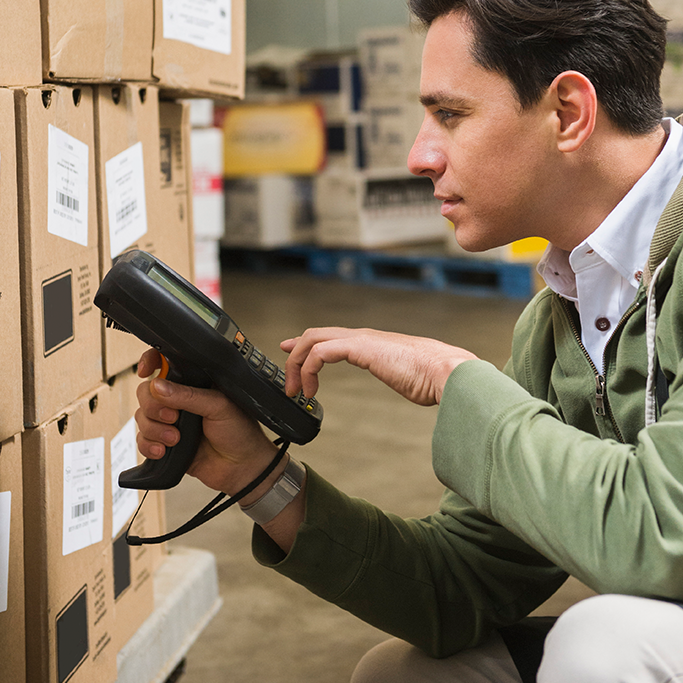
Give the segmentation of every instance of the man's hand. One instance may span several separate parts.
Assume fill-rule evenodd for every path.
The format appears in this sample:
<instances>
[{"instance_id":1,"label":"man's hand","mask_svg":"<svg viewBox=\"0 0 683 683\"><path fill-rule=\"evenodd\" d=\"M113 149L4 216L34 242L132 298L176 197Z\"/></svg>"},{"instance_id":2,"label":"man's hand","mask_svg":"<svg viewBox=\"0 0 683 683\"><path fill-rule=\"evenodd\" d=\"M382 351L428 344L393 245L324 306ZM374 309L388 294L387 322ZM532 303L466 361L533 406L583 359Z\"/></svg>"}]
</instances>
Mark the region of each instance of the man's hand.
<instances>
[{"instance_id":1,"label":"man's hand","mask_svg":"<svg viewBox=\"0 0 683 683\"><path fill-rule=\"evenodd\" d=\"M367 329L327 328L308 329L302 336L281 342L281 348L290 354L286 364L286 393L293 397L301 388L307 397L313 397L318 389L318 375L324 364L344 361L367 370L397 392L414 403L427 406L439 403L448 377L456 366L467 360L477 359L475 355L463 349L430 339Z\"/></svg>"},{"instance_id":2,"label":"man's hand","mask_svg":"<svg viewBox=\"0 0 683 683\"><path fill-rule=\"evenodd\" d=\"M179 410L187 410L202 416L204 437L188 473L196 477L210 488L234 494L255 478L267 466L277 451L256 421L247 416L218 390L194 388L156 378L139 385L137 392L140 407L135 415L139 430L137 438L139 451L147 458L158 459L164 455L166 446L173 446L179 441L180 433L173 425L178 418ZM150 377L161 365L160 354L154 350L149 350L142 355L138 368L138 375L142 378Z\"/></svg>"}]
</instances>

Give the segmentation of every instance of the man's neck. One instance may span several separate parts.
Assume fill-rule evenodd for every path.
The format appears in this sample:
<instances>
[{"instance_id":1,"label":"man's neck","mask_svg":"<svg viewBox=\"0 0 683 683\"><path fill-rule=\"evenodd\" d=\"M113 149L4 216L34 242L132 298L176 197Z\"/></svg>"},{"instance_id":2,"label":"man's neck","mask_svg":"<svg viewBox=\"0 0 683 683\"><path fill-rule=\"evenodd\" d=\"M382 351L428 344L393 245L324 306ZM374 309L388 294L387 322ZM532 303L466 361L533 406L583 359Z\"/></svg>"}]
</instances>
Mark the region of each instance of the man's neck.
<instances>
[{"instance_id":1,"label":"man's neck","mask_svg":"<svg viewBox=\"0 0 683 683\"><path fill-rule=\"evenodd\" d=\"M547 237L552 244L567 251L571 251L594 232L652 165L666 143L668 133L660 126L651 134L640 136L629 136L610 128L602 129L581 152L582 156L568 161L562 203L562 219Z\"/></svg>"}]
</instances>

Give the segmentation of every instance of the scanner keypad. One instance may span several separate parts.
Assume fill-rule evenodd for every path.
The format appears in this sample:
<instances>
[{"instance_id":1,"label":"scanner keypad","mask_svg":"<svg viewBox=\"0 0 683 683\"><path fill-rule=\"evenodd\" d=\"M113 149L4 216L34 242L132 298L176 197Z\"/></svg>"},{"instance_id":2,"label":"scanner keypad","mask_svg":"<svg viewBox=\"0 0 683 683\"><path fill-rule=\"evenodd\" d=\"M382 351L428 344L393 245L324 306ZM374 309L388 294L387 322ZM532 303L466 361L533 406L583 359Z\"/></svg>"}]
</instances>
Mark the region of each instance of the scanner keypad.
<instances>
[{"instance_id":1,"label":"scanner keypad","mask_svg":"<svg viewBox=\"0 0 683 683\"><path fill-rule=\"evenodd\" d=\"M251 367L281 390L284 391L285 385L285 372L273 362L239 332L234 339L233 343L245 358ZM316 398L306 398L301 390L300 392L291 399L308 412L314 413L318 404Z\"/></svg>"}]
</instances>

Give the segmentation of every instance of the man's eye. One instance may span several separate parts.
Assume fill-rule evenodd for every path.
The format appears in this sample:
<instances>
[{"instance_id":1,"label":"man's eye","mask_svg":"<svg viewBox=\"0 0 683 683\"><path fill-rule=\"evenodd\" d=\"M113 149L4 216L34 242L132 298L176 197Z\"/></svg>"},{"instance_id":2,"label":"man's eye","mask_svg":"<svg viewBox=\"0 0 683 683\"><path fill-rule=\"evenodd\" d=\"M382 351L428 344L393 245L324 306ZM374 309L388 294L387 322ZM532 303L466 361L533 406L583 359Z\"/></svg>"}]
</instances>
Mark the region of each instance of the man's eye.
<instances>
[{"instance_id":1,"label":"man's eye","mask_svg":"<svg viewBox=\"0 0 683 683\"><path fill-rule=\"evenodd\" d=\"M441 109L434 112L435 117L436 116L440 123L445 123L458 115L453 112L448 111Z\"/></svg>"}]
</instances>

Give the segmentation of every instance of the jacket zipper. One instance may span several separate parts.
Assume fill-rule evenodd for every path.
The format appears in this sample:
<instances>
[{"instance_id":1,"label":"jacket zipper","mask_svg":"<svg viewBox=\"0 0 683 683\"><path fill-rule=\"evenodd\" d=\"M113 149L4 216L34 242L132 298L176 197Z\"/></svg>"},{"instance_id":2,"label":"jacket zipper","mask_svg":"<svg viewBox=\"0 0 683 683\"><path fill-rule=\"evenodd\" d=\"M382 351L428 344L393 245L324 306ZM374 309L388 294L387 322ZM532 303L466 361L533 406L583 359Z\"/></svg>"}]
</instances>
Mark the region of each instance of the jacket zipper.
<instances>
[{"instance_id":1,"label":"jacket zipper","mask_svg":"<svg viewBox=\"0 0 683 683\"><path fill-rule=\"evenodd\" d=\"M576 327L574 320L568 307L570 303L564 297L560 297L575 338L580 348L587 359L595 375L596 390L595 393L595 414L598 416L608 416L619 441L625 443L623 436L619 428L609 405L606 394L606 375L600 373L582 342L580 335ZM603 355L603 369L605 366L605 357L606 349L612 339L625 323L628 318L640 307L640 302L636 301L627 310L615 328L606 345Z\"/></svg>"}]
</instances>

